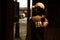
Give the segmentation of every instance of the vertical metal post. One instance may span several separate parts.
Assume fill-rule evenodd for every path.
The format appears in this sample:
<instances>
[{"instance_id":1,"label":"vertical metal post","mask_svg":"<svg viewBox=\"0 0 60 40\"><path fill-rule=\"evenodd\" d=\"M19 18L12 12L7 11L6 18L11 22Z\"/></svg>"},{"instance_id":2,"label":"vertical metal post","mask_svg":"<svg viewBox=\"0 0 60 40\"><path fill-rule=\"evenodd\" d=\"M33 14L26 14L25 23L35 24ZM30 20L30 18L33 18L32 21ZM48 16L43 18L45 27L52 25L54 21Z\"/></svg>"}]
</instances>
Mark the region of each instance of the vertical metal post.
<instances>
[{"instance_id":1,"label":"vertical metal post","mask_svg":"<svg viewBox=\"0 0 60 40\"><path fill-rule=\"evenodd\" d=\"M30 14L30 0L28 0L27 11L28 15L27 20L29 20Z\"/></svg>"},{"instance_id":2,"label":"vertical metal post","mask_svg":"<svg viewBox=\"0 0 60 40\"><path fill-rule=\"evenodd\" d=\"M28 3L27 8L27 14L28 12L27 17L27 33L26 40L30 40L30 35L29 37L30 33L29 35L30 32L29 31L30 27L29 29L29 23L30 11L30 0L27 0L27 5Z\"/></svg>"},{"instance_id":3,"label":"vertical metal post","mask_svg":"<svg viewBox=\"0 0 60 40\"><path fill-rule=\"evenodd\" d=\"M15 0L14 5L14 15L15 13L14 18L14 22L16 23L15 32L15 38L20 38L19 33L19 2L18 4L17 0Z\"/></svg>"}]
</instances>

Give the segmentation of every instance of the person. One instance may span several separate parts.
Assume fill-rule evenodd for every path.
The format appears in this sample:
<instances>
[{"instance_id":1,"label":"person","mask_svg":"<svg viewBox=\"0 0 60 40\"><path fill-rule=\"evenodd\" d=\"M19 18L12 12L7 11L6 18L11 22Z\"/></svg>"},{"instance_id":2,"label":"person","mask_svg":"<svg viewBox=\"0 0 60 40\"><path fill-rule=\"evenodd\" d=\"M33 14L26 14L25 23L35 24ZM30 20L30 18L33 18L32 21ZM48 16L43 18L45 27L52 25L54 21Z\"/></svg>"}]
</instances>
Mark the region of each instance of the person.
<instances>
[{"instance_id":1,"label":"person","mask_svg":"<svg viewBox=\"0 0 60 40\"><path fill-rule=\"evenodd\" d=\"M45 11L45 7L43 3L39 2L37 3L33 6L32 7L32 16L30 20L29 21L29 33L28 37L29 35L28 40L44 40L44 27L45 29L48 24L48 21L46 17Z\"/></svg>"}]
</instances>

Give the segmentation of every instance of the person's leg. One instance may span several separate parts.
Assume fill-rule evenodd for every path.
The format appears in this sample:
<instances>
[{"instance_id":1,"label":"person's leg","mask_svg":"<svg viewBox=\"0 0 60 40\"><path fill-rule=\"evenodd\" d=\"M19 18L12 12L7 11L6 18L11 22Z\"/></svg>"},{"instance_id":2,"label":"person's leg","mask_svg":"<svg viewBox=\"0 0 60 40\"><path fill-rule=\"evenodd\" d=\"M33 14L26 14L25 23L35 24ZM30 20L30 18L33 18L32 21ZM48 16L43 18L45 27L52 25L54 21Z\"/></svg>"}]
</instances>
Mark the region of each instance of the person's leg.
<instances>
[{"instance_id":1,"label":"person's leg","mask_svg":"<svg viewBox=\"0 0 60 40\"><path fill-rule=\"evenodd\" d=\"M44 34L43 36L44 32L43 29L39 27L38 27L36 32L36 36L37 40L43 40Z\"/></svg>"},{"instance_id":2,"label":"person's leg","mask_svg":"<svg viewBox=\"0 0 60 40\"><path fill-rule=\"evenodd\" d=\"M41 27L37 28L37 33L36 34L37 40L44 40L44 28L39 28Z\"/></svg>"},{"instance_id":3,"label":"person's leg","mask_svg":"<svg viewBox=\"0 0 60 40\"><path fill-rule=\"evenodd\" d=\"M40 32L41 30L40 34L40 38L43 40L44 40L44 28L41 28Z\"/></svg>"}]
</instances>

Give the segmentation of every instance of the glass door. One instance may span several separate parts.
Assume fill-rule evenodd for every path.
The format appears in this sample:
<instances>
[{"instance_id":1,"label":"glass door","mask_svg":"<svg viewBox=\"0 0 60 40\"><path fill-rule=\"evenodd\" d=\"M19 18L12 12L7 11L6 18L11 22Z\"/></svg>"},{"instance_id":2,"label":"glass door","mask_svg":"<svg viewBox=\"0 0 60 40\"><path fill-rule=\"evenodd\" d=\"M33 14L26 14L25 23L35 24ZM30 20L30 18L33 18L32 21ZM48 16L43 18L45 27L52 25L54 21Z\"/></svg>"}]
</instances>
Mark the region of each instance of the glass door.
<instances>
[{"instance_id":1,"label":"glass door","mask_svg":"<svg viewBox=\"0 0 60 40\"><path fill-rule=\"evenodd\" d=\"M19 7L18 10L19 8L18 13L18 25L16 21L14 23L14 28L13 32L14 30L13 36L14 40L25 40L26 39L27 31L27 24L28 12L27 13L28 9L27 11L28 7L27 8L28 4L28 0L15 0L17 1L14 0L14 2L18 2L19 3ZM30 0L30 10L32 5L32 0ZM17 16L17 12L15 10L16 15L15 13L15 18ZM17 18L13 19L16 20L16 19ZM16 4L16 6L17 6L17 5ZM16 9L16 8L15 7L15 9Z\"/></svg>"}]
</instances>

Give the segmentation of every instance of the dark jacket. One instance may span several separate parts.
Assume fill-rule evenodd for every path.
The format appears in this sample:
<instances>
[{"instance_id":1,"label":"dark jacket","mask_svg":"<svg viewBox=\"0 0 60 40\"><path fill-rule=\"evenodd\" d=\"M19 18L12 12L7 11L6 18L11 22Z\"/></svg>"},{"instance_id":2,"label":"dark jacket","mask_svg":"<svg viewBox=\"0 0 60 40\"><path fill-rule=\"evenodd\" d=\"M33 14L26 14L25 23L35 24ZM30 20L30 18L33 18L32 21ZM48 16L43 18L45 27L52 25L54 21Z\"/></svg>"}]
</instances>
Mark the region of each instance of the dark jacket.
<instances>
[{"instance_id":1,"label":"dark jacket","mask_svg":"<svg viewBox=\"0 0 60 40\"><path fill-rule=\"evenodd\" d=\"M28 26L29 25L27 28L27 33L26 40L43 40L44 34L43 36L44 32L44 28L40 27L36 28L35 25L35 24L30 18L29 22Z\"/></svg>"}]
</instances>

